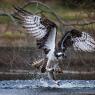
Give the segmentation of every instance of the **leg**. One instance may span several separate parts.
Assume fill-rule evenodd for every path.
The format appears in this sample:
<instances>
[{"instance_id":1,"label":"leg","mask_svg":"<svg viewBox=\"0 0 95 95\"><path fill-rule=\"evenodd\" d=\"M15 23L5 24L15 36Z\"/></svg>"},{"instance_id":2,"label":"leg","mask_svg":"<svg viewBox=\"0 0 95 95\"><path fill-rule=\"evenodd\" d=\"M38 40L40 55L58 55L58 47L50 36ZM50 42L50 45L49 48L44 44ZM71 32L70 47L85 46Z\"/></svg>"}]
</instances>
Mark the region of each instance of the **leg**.
<instances>
[{"instance_id":1,"label":"leg","mask_svg":"<svg viewBox=\"0 0 95 95\"><path fill-rule=\"evenodd\" d=\"M49 79L54 80L55 80L54 71L54 69L48 71L48 75Z\"/></svg>"},{"instance_id":2,"label":"leg","mask_svg":"<svg viewBox=\"0 0 95 95\"><path fill-rule=\"evenodd\" d=\"M45 73L46 71L46 69L48 58L46 58L45 57L44 62L41 67L41 73Z\"/></svg>"},{"instance_id":3,"label":"leg","mask_svg":"<svg viewBox=\"0 0 95 95\"><path fill-rule=\"evenodd\" d=\"M51 61L47 58L45 58L44 63L43 63L41 68L41 72L44 73L47 71L51 71L52 70L50 62Z\"/></svg>"},{"instance_id":4,"label":"leg","mask_svg":"<svg viewBox=\"0 0 95 95\"><path fill-rule=\"evenodd\" d=\"M48 76L50 80L52 80L55 85L56 86L60 86L60 80L56 80L55 74L54 73L54 69L52 69L52 70L48 72Z\"/></svg>"}]
</instances>

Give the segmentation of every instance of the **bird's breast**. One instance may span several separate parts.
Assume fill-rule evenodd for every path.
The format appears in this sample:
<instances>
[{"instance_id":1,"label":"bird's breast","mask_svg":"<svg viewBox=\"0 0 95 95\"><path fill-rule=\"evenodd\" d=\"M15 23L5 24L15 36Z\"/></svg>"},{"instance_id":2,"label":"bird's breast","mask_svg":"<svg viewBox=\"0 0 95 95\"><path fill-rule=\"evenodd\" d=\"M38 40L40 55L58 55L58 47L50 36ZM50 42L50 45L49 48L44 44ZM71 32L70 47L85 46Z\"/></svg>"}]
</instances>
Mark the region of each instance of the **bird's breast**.
<instances>
[{"instance_id":1,"label":"bird's breast","mask_svg":"<svg viewBox=\"0 0 95 95\"><path fill-rule=\"evenodd\" d=\"M57 60L57 59L54 53L54 50L50 51L49 52L47 55L48 59L53 61L56 60Z\"/></svg>"}]
</instances>

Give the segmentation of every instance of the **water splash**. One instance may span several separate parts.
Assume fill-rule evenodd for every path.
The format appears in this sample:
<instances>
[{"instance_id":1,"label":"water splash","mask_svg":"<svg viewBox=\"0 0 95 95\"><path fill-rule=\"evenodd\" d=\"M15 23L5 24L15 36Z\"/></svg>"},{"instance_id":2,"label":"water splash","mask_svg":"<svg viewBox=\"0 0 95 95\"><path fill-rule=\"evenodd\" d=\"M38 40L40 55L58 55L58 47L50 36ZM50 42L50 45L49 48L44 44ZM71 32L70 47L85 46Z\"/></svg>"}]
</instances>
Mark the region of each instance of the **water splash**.
<instances>
[{"instance_id":1,"label":"water splash","mask_svg":"<svg viewBox=\"0 0 95 95\"><path fill-rule=\"evenodd\" d=\"M87 88L94 89L95 87L95 80L59 80L58 86L54 81L50 80L47 80L41 79L39 80L14 80L4 81L0 81L0 89L8 89L6 88L10 89L8 88L12 89L16 88L17 89L32 88L47 88L45 87L52 88L63 88L72 89L77 88L75 89Z\"/></svg>"}]
</instances>

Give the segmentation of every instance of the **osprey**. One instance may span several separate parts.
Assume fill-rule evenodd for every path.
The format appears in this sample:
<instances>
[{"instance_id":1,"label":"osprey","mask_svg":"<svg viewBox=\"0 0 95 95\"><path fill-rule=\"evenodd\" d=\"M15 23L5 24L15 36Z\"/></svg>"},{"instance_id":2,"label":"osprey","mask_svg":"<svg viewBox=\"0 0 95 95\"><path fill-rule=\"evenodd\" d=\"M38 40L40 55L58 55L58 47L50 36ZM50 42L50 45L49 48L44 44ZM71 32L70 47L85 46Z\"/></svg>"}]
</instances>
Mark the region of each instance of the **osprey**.
<instances>
[{"instance_id":1,"label":"osprey","mask_svg":"<svg viewBox=\"0 0 95 95\"><path fill-rule=\"evenodd\" d=\"M61 58L59 57L65 57L65 52L66 52L68 48L72 47L75 49L73 50L78 50L87 52L91 52L95 50L95 42L93 38L87 33L85 32L81 32L75 29L72 29L72 30L65 33L60 41L59 41L57 49L55 43L56 42L57 28L56 24L45 17L43 17L29 13L29 12L20 8L15 8L17 11L15 15L15 18L19 19L18 20L24 28L25 28L27 32L32 34L32 36L36 39L37 43L37 46L38 48L43 50L45 54L44 63L42 64L41 71L43 73L47 71L51 74L53 73L54 69L55 66L51 68L50 65L52 64L51 61L57 60ZM54 80L54 77L53 78Z\"/></svg>"}]
</instances>

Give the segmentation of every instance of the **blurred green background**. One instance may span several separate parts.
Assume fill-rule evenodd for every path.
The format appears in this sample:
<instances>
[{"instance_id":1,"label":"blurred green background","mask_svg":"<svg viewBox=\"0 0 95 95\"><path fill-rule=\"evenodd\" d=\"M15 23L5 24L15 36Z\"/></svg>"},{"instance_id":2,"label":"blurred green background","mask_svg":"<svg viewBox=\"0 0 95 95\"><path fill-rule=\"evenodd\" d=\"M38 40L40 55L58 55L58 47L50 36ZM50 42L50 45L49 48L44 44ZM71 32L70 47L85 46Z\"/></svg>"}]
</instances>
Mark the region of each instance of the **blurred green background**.
<instances>
[{"instance_id":1,"label":"blurred green background","mask_svg":"<svg viewBox=\"0 0 95 95\"><path fill-rule=\"evenodd\" d=\"M91 31L91 33L95 34L95 24L93 23L92 23L85 25L86 24L80 25L76 25L78 24L73 25L71 24L75 23L84 22L85 24L85 21L95 22L95 1L93 0L37 0L45 4L49 7L59 16L60 16L62 21L68 24L70 23L71 25L67 26L68 28L73 26L73 27L77 28L81 30ZM19 46L23 45L30 46L29 40L31 40L31 36L28 40L27 37L28 34L27 34L24 32L21 31L26 31L21 28L22 27L18 27L15 25L16 23L15 21L11 21L14 20L10 17L10 13L11 14L15 12L15 11L13 7L14 5L17 6L21 7L28 3L29 2L34 1L36 0L0 0L0 37L1 41L0 43L4 43L2 44L0 44L0 46L7 46L9 42L9 47L11 42L15 40L15 42L18 43L13 45L19 45ZM58 26L58 32L61 32L60 31L59 27L59 23L54 16L49 13L52 10L50 10L43 6L39 4L38 5L35 3L36 4L32 4L27 7L26 6L26 11L27 10L33 13L39 12L40 10L47 11L44 14L50 19L54 21ZM1 15L4 13L7 13L8 16ZM27 42L24 45L23 40ZM20 31L21 32L16 32L16 31ZM20 38L20 41L16 41L17 40L19 40ZM35 43L31 45L33 46ZM60 33L59 33L59 37L60 35ZM2 40L3 39L5 40Z\"/></svg>"}]
</instances>

